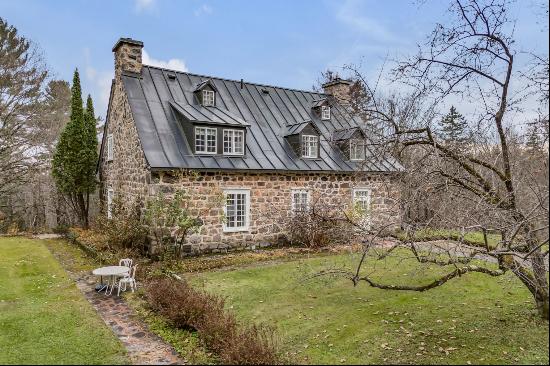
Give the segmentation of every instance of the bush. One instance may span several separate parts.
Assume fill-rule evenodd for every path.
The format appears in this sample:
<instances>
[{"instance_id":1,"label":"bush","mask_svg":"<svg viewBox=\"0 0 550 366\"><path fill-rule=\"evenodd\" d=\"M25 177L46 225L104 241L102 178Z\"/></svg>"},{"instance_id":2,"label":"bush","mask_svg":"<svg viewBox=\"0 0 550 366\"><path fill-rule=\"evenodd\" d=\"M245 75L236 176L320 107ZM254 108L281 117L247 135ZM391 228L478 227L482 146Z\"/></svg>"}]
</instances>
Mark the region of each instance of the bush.
<instances>
[{"instance_id":1,"label":"bush","mask_svg":"<svg viewBox=\"0 0 550 366\"><path fill-rule=\"evenodd\" d=\"M234 315L225 311L225 302L221 297L193 289L187 282L174 280L167 277L153 279L146 287L146 297L150 307L165 317L177 328L196 330L205 346L217 354L223 364L276 364L280 362L278 358L274 340L274 333L272 329L261 325L248 327L239 325Z\"/></svg>"},{"instance_id":2,"label":"bush","mask_svg":"<svg viewBox=\"0 0 550 366\"><path fill-rule=\"evenodd\" d=\"M156 246L161 257L166 258L172 257L179 259L182 257L183 249L187 236L190 234L198 231L202 225L202 220L197 216L191 215L190 208L191 201L189 196L185 190L178 190L171 196L166 196L161 192L147 201L144 218L154 237Z\"/></svg>"},{"instance_id":3,"label":"bush","mask_svg":"<svg viewBox=\"0 0 550 366\"><path fill-rule=\"evenodd\" d=\"M346 220L342 220L331 216L330 217L316 214L313 210L293 215L286 223L285 228L290 244L295 245L304 246L310 248L320 248L335 245L349 244L353 239L356 232L352 226Z\"/></svg>"},{"instance_id":4,"label":"bush","mask_svg":"<svg viewBox=\"0 0 550 366\"><path fill-rule=\"evenodd\" d=\"M108 244L114 247L122 249L135 249L144 252L146 251L148 231L141 221L140 207L136 204L124 204L119 198L115 197L112 204L111 215L111 220L104 215L100 215L96 221L97 230L106 237Z\"/></svg>"}]
</instances>

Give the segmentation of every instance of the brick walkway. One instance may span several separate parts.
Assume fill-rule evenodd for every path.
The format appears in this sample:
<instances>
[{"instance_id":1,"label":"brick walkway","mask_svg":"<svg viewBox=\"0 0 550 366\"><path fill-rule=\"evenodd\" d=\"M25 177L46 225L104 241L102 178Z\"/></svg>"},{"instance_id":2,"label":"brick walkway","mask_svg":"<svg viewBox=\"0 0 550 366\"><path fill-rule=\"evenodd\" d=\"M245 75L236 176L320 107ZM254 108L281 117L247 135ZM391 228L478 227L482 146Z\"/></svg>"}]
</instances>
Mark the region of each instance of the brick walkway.
<instances>
[{"instance_id":1,"label":"brick walkway","mask_svg":"<svg viewBox=\"0 0 550 366\"><path fill-rule=\"evenodd\" d=\"M111 296L106 296L104 292L98 293L93 289L96 283L96 278L90 275L86 275L75 278L77 286L82 292L86 298L93 306L107 325L109 325L115 334L121 341L124 345L133 364L142 365L154 365L187 364L185 360L181 359L177 352L169 345L157 336L150 332L144 324L136 318L131 308L120 298L114 294L116 288Z\"/></svg>"}]
</instances>

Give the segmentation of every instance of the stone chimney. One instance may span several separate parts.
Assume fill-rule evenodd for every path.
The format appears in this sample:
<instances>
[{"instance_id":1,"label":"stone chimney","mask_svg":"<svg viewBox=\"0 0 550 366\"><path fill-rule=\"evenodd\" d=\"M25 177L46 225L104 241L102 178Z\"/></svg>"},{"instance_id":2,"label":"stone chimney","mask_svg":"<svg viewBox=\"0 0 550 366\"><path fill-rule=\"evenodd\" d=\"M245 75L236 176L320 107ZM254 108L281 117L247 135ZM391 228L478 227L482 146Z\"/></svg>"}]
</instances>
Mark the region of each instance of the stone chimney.
<instances>
[{"instance_id":1,"label":"stone chimney","mask_svg":"<svg viewBox=\"0 0 550 366\"><path fill-rule=\"evenodd\" d=\"M337 100L339 104L346 107L351 104L351 88L353 84L352 80L347 80L339 78L335 78L335 79L322 85L324 92L333 96Z\"/></svg>"},{"instance_id":2,"label":"stone chimney","mask_svg":"<svg viewBox=\"0 0 550 366\"><path fill-rule=\"evenodd\" d=\"M112 50L115 55L115 79L119 81L122 71L127 71L141 74L142 66L142 54L143 42L131 39L132 38L120 38L114 46Z\"/></svg>"}]
</instances>

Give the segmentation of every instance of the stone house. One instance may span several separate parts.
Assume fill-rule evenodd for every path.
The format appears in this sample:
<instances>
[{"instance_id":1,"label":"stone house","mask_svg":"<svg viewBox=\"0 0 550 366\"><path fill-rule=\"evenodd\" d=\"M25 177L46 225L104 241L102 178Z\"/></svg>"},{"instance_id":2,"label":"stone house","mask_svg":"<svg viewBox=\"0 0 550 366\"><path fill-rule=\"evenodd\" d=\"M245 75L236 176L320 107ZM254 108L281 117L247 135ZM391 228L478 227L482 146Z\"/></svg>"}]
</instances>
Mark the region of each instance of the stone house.
<instances>
[{"instance_id":1,"label":"stone house","mask_svg":"<svg viewBox=\"0 0 550 366\"><path fill-rule=\"evenodd\" d=\"M189 239L191 244L203 250L274 242L285 233L279 222L294 211L307 208L316 197L349 206L358 203L368 210L368 220L374 224L395 222L399 226L400 212L398 207L399 191L395 181L402 167L390 157L375 158L368 146L363 122L349 113L350 81L338 79L324 85L324 93L292 89L192 74L142 64L142 42L121 37L113 48L115 63L115 77L112 84L98 167L104 214L110 215L113 196L126 204L141 205L150 197L160 191L169 194L182 187L189 194L193 209L200 213L204 224L200 233ZM222 196L219 206L209 204Z\"/></svg>"}]
</instances>

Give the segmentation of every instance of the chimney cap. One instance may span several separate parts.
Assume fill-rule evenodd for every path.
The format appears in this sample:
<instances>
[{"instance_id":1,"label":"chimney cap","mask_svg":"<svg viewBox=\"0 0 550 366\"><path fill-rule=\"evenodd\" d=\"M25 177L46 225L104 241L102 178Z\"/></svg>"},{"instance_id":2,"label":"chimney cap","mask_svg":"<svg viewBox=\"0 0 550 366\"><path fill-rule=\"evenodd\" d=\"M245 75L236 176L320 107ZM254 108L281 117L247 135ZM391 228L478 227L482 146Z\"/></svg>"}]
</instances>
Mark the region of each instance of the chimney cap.
<instances>
[{"instance_id":1,"label":"chimney cap","mask_svg":"<svg viewBox=\"0 0 550 366\"><path fill-rule=\"evenodd\" d=\"M124 43L133 45L141 47L143 47L143 42L141 41L135 40L131 38L127 38L121 37L116 43L113 47L112 50L114 52Z\"/></svg>"},{"instance_id":2,"label":"chimney cap","mask_svg":"<svg viewBox=\"0 0 550 366\"><path fill-rule=\"evenodd\" d=\"M342 79L338 77L330 81L323 84L322 85L323 89L324 88L339 84L351 85L354 83L349 79Z\"/></svg>"}]
</instances>

